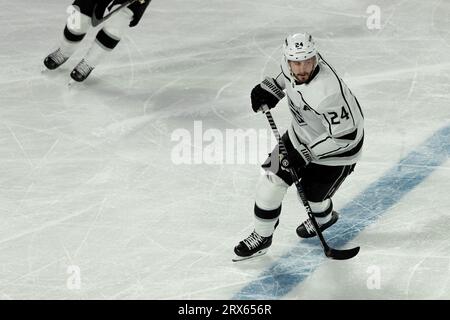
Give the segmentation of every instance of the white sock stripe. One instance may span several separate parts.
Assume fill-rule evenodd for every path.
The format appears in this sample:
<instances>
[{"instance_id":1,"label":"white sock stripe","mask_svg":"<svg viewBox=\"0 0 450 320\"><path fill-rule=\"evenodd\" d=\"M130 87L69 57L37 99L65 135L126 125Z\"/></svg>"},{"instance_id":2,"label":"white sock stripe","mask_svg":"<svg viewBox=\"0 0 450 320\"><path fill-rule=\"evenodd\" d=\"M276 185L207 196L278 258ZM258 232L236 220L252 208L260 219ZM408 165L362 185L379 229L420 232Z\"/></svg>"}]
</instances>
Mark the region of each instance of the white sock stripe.
<instances>
[{"instance_id":1,"label":"white sock stripe","mask_svg":"<svg viewBox=\"0 0 450 320\"><path fill-rule=\"evenodd\" d=\"M257 233L262 236L267 237L271 236L273 234L275 226L278 220L278 218L272 219L262 219L258 218L255 214L254 219L254 228Z\"/></svg>"},{"instance_id":2,"label":"white sock stripe","mask_svg":"<svg viewBox=\"0 0 450 320\"><path fill-rule=\"evenodd\" d=\"M330 207L332 204L331 199L328 198L321 202L316 202L308 201L309 204L313 213L319 213L319 214L326 211L330 209Z\"/></svg>"}]
</instances>

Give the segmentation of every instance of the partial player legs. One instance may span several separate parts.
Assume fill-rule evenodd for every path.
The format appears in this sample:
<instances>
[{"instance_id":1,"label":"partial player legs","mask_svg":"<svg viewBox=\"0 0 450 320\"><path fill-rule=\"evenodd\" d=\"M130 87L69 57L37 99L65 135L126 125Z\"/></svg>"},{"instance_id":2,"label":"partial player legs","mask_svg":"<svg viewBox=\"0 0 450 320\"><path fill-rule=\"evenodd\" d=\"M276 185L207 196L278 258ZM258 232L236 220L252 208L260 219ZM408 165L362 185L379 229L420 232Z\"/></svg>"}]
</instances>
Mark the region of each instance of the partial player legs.
<instances>
[{"instance_id":1,"label":"partial player legs","mask_svg":"<svg viewBox=\"0 0 450 320\"><path fill-rule=\"evenodd\" d=\"M254 231L233 249L237 256L234 261L242 260L265 254L272 243L273 232L278 224L281 211L281 204L288 188L293 182L288 171L279 164L280 159L277 146L262 166L266 171L258 182L254 212L255 226ZM353 170L355 165L341 166L327 166L311 163L301 169L297 164L299 156L290 141L287 133L282 138L290 157L290 161L296 170L313 214L322 231L328 228L337 222L339 216L337 212L333 210L333 204L331 198L345 179ZM301 238L308 238L317 235L311 222L307 219L297 227L296 232Z\"/></svg>"},{"instance_id":2,"label":"partial player legs","mask_svg":"<svg viewBox=\"0 0 450 320\"><path fill-rule=\"evenodd\" d=\"M59 43L59 47L45 58L44 64L49 70L53 70L57 68L67 61L72 54L74 53L85 36L88 30L91 26L91 18L81 12L79 8L72 5L62 37Z\"/></svg>"},{"instance_id":3,"label":"partial player legs","mask_svg":"<svg viewBox=\"0 0 450 320\"><path fill-rule=\"evenodd\" d=\"M281 204L288 188L288 185L276 175L267 172L260 177L257 187L254 211L255 227L255 231L262 236L266 237L271 236L274 230L274 227L279 218L281 211Z\"/></svg>"},{"instance_id":4,"label":"partial player legs","mask_svg":"<svg viewBox=\"0 0 450 320\"><path fill-rule=\"evenodd\" d=\"M327 199L321 202L314 202L308 201L312 211L312 213L316 220L319 226L321 231L323 231L337 222L339 216L337 212L333 210L333 205L331 199ZM316 234L315 230L309 218L297 227L296 232L299 237L304 238L309 238L315 236Z\"/></svg>"},{"instance_id":5,"label":"partial player legs","mask_svg":"<svg viewBox=\"0 0 450 320\"><path fill-rule=\"evenodd\" d=\"M117 46L121 39L125 30L129 27L130 22L133 18L133 13L130 9L126 8L119 12L109 20L105 24L102 29L98 32L95 40L85 56L73 70L71 74L72 79L78 82L84 81L98 64Z\"/></svg>"},{"instance_id":6,"label":"partial player legs","mask_svg":"<svg viewBox=\"0 0 450 320\"><path fill-rule=\"evenodd\" d=\"M69 10L69 16L64 30L62 39L59 41L58 48L47 56L44 60L45 69L52 70L56 69L66 62L75 52L91 26L94 9L96 17L103 17L106 11L117 11L103 23L103 27L98 33L94 42L89 49L84 57L71 72L71 82L76 81L80 82L85 80L99 63L104 60L109 53L115 48L120 41L125 30L138 24L151 0L140 0L125 8L121 6L126 0L75 0Z\"/></svg>"},{"instance_id":7,"label":"partial player legs","mask_svg":"<svg viewBox=\"0 0 450 320\"><path fill-rule=\"evenodd\" d=\"M275 175L268 172L260 178L257 186L256 199L254 209L254 221L255 229L247 238L242 241L235 247L234 251L237 256L236 261L258 256L266 253L272 242L272 235L278 224L281 211L281 203L286 193L288 186L282 179Z\"/></svg>"},{"instance_id":8,"label":"partial player legs","mask_svg":"<svg viewBox=\"0 0 450 320\"><path fill-rule=\"evenodd\" d=\"M301 183L304 190L312 211L322 232L337 222L339 216L337 212L333 210L333 204L331 198L346 178L354 170L354 165L344 166L326 166L314 164L310 164L304 168ZM296 230L299 237L305 238L314 237L316 233L309 218L300 224Z\"/></svg>"}]
</instances>

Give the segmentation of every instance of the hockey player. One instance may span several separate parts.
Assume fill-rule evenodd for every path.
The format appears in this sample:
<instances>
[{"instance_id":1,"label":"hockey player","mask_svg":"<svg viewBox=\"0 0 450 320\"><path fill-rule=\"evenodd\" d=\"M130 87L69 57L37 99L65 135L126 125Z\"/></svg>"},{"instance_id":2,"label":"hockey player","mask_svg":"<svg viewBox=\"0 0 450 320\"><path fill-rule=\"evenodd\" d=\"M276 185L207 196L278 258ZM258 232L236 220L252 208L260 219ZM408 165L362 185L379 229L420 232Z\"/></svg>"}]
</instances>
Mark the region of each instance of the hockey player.
<instances>
[{"instance_id":1,"label":"hockey player","mask_svg":"<svg viewBox=\"0 0 450 320\"><path fill-rule=\"evenodd\" d=\"M114 49L120 41L126 28L136 26L140 20L151 0L137 0L119 11L104 22L103 26L96 36L95 40L82 60L76 66L72 71L70 75L74 81L81 82L85 80L96 66L104 59L106 55ZM114 11L117 7L126 2L126 0L75 0L72 5L73 9L68 18L58 49L51 53L45 58L44 63L47 69L52 70L56 69L68 60L71 55L75 52L91 26L92 15L94 14L101 19L105 13L106 9Z\"/></svg>"},{"instance_id":2,"label":"hockey player","mask_svg":"<svg viewBox=\"0 0 450 320\"><path fill-rule=\"evenodd\" d=\"M315 217L322 231L336 223L339 215L333 208L332 197L345 179L353 170L361 154L364 134L363 127L363 114L357 99L331 66L318 54L312 35L299 33L287 37L284 42L280 73L274 78L267 78L252 89L251 96L252 109L258 113L263 105L273 108L287 94L287 103L293 118L290 126L282 138L288 153L289 166L296 171L301 181L301 185ZM237 256L235 261L246 259L264 254L271 245L273 233L279 222L282 201L288 188L293 182L289 171L282 167L282 157L277 145L262 166L265 171L258 182L254 210L254 231L233 249ZM317 235L311 222L309 218L297 227L296 232L299 237L308 238Z\"/></svg>"}]
</instances>

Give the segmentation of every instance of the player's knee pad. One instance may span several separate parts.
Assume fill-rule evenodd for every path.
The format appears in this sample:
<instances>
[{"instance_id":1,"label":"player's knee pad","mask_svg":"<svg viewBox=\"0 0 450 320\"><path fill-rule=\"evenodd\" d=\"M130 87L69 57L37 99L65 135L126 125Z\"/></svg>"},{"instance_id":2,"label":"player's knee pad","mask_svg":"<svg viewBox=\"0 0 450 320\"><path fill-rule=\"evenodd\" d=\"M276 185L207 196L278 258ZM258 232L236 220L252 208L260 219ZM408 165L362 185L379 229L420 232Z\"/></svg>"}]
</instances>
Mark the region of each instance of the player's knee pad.
<instances>
[{"instance_id":1,"label":"player's knee pad","mask_svg":"<svg viewBox=\"0 0 450 320\"><path fill-rule=\"evenodd\" d=\"M108 20L106 21L102 30L108 35L112 38L118 41L122 38L124 31L128 28L130 23L133 18L133 12L128 8L126 8L121 10L116 14ZM114 7L111 9L114 10Z\"/></svg>"},{"instance_id":2,"label":"player's knee pad","mask_svg":"<svg viewBox=\"0 0 450 320\"><path fill-rule=\"evenodd\" d=\"M82 37L78 41L82 39L87 32L91 25L91 17L81 13L79 8L75 6L72 6L68 8L69 17L68 15L66 27L65 34L67 40L75 42L78 38Z\"/></svg>"},{"instance_id":3,"label":"player's knee pad","mask_svg":"<svg viewBox=\"0 0 450 320\"><path fill-rule=\"evenodd\" d=\"M279 208L289 186L282 179L276 175L268 173L261 176L257 185L256 196L256 205L260 208L266 210L273 210Z\"/></svg>"}]
</instances>

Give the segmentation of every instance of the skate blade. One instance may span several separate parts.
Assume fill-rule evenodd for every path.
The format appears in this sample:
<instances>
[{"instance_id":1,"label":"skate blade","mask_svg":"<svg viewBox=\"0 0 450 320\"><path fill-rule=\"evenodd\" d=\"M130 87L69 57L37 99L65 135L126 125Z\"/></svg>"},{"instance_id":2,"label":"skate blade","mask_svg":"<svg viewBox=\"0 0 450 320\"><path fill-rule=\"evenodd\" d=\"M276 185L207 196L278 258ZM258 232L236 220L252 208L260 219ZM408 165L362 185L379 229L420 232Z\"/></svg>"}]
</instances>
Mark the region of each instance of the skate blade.
<instances>
[{"instance_id":1,"label":"skate blade","mask_svg":"<svg viewBox=\"0 0 450 320\"><path fill-rule=\"evenodd\" d=\"M46 65L41 65L40 70L41 74L44 74L50 72L48 71L52 71L45 66Z\"/></svg>"},{"instance_id":2,"label":"skate blade","mask_svg":"<svg viewBox=\"0 0 450 320\"><path fill-rule=\"evenodd\" d=\"M68 88L71 88L75 86L76 82L75 80L71 79L68 81L67 87L68 85Z\"/></svg>"},{"instance_id":3,"label":"skate blade","mask_svg":"<svg viewBox=\"0 0 450 320\"><path fill-rule=\"evenodd\" d=\"M236 255L232 260L233 262L237 262L254 258L265 254L268 250L267 248L262 250L261 250L250 256L245 257L241 257Z\"/></svg>"}]
</instances>

